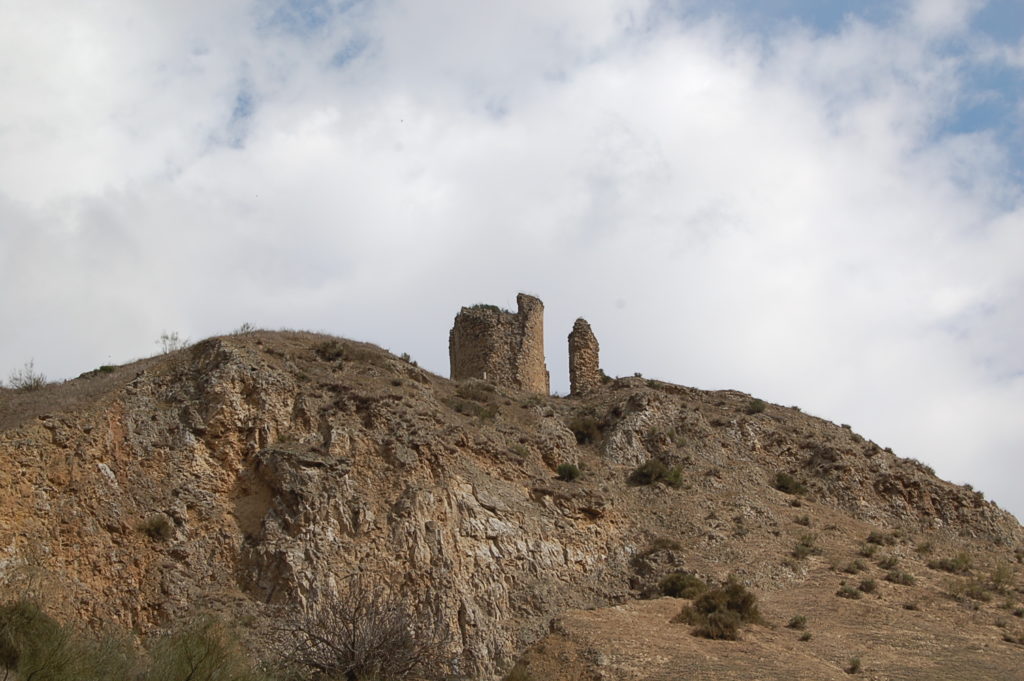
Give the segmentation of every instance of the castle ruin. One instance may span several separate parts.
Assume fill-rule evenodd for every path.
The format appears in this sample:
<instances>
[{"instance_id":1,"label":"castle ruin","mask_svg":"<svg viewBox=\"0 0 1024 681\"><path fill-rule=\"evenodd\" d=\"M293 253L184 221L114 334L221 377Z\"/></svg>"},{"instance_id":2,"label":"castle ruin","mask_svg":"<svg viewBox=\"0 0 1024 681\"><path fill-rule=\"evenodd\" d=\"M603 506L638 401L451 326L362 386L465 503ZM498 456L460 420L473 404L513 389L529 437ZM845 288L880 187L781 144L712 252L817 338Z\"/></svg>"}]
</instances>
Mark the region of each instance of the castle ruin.
<instances>
[{"instance_id":1,"label":"castle ruin","mask_svg":"<svg viewBox=\"0 0 1024 681\"><path fill-rule=\"evenodd\" d=\"M578 318L575 323L571 332L568 337L569 357L570 395L583 395L594 390L601 384L602 374L599 364L599 344L588 322L582 318Z\"/></svg>"},{"instance_id":2,"label":"castle ruin","mask_svg":"<svg viewBox=\"0 0 1024 681\"><path fill-rule=\"evenodd\" d=\"M538 298L521 293L517 297L517 313L512 313L491 305L478 305L462 308L456 317L449 339L451 378L457 380L474 378L485 380L495 385L516 390L545 394L549 394L549 375L545 364L543 330L543 304Z\"/></svg>"},{"instance_id":3,"label":"castle ruin","mask_svg":"<svg viewBox=\"0 0 1024 681\"><path fill-rule=\"evenodd\" d=\"M543 329L543 304L538 298L521 293L517 297L517 312L513 313L491 305L478 305L462 308L456 317L449 336L450 372L452 380L478 379L508 389L545 394L550 392L549 374L545 363ZM599 366L599 346L588 322L581 318L576 320L569 338L569 359L571 395L583 395L599 387L603 375Z\"/></svg>"}]
</instances>

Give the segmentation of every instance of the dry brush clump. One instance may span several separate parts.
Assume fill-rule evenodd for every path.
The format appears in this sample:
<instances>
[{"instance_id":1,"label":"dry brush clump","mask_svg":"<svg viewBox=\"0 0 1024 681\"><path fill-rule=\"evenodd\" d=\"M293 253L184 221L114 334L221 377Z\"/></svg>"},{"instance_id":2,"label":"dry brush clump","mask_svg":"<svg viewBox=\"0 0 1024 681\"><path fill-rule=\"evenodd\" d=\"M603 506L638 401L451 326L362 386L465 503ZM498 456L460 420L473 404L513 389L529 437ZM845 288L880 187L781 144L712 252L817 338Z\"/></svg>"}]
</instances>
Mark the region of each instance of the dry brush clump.
<instances>
[{"instance_id":1,"label":"dry brush clump","mask_svg":"<svg viewBox=\"0 0 1024 681\"><path fill-rule=\"evenodd\" d=\"M442 622L430 621L414 612L406 597L397 591L362 577L350 578L340 591L329 597L321 599L309 610L285 621L275 637L275 656L286 673L304 678L345 681L394 681L441 678L448 672L452 662L450 629Z\"/></svg>"}]
</instances>

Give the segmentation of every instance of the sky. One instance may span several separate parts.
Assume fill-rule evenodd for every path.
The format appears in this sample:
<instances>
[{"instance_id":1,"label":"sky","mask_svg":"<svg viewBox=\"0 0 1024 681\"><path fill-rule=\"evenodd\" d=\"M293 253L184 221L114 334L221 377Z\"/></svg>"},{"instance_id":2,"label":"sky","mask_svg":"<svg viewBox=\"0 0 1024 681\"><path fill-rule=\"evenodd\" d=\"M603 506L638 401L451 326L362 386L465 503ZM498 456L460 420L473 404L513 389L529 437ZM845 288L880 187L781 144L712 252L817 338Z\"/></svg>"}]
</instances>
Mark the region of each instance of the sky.
<instances>
[{"instance_id":1,"label":"sky","mask_svg":"<svg viewBox=\"0 0 1024 681\"><path fill-rule=\"evenodd\" d=\"M165 0L0 0L0 380L29 362L53 380L157 353L162 332L197 340L241 327L310 329L379 344L447 376L447 333L460 306L484 302L514 309L517 291L544 300L547 358L554 392L568 392L566 337L578 315L588 319L600 341L603 368L611 375L642 375L705 389L736 389L844 424L902 456L917 458L1024 518L1024 299L1024 5L1017 0L584 0L500 2L461 0Z\"/></svg>"}]
</instances>

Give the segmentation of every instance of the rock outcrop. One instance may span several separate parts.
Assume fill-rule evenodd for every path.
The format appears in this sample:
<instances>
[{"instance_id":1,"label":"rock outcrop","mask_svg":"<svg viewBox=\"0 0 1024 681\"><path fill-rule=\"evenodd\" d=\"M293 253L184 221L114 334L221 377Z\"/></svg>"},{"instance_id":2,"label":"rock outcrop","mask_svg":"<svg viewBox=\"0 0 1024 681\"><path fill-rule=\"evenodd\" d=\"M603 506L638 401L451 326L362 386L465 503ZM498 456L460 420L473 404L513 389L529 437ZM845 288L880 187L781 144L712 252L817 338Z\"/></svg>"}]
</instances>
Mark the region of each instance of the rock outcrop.
<instances>
[{"instance_id":1,"label":"rock outcrop","mask_svg":"<svg viewBox=\"0 0 1024 681\"><path fill-rule=\"evenodd\" d=\"M616 379L606 389L572 400L519 392L523 377L493 386L448 381L373 346L314 334L261 332L206 340L189 349L29 392L0 391L0 596L37 595L55 615L97 626L113 623L147 634L202 608L246 619L252 631L271 630L280 610L307 608L356 571L401 590L419 617L450 629L454 676L497 679L567 611L605 609L656 593L665 574L684 570L712 582L732 574L770 601L776 593L799 594L813 584L816 609L853 607L832 595L845 576L828 565L852 562L869 531L892 537L884 551L918 579L915 586L880 585L879 622L895 616L906 602L945 603L944 579L915 548L927 544L935 557L969 551L979 576L1024 554L1024 533L1013 517L966 488L939 480L920 464L897 457L849 430L774 404L752 414L749 395L733 391L707 392L638 378ZM680 486L631 483L635 467L652 458L679 470ZM990 639L1002 596L955 625ZM792 547L808 532L815 533L824 555L795 560ZM779 471L801 480L807 491L799 499L772 486ZM844 640L814 631L823 654L848 649ZM927 638L937 648L952 635L937 618ZM555 471L568 462L585 471L574 483L561 480ZM767 610L775 619L793 614L789 607ZM978 669L973 678L1001 678ZM589 664L596 674L616 667Z\"/></svg>"}]
</instances>

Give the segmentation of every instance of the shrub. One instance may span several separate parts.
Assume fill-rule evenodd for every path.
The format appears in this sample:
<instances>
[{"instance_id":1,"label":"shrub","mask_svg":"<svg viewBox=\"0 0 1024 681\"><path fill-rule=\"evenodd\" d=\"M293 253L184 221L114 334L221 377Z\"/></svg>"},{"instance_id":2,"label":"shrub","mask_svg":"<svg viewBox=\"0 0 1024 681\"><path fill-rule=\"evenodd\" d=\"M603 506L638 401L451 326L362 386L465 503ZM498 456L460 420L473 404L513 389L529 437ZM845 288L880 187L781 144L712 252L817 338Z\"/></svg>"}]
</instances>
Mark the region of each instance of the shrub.
<instances>
[{"instance_id":1,"label":"shrub","mask_svg":"<svg viewBox=\"0 0 1024 681\"><path fill-rule=\"evenodd\" d=\"M151 538L158 541L165 541L171 538L173 534L173 523L164 513L156 513L148 516L137 525L137 529Z\"/></svg>"},{"instance_id":2,"label":"shrub","mask_svg":"<svg viewBox=\"0 0 1024 681\"><path fill-rule=\"evenodd\" d=\"M895 556L891 555L887 555L880 558L878 562L879 567L883 569L889 570L894 568L898 565L898 560Z\"/></svg>"},{"instance_id":3,"label":"shrub","mask_svg":"<svg viewBox=\"0 0 1024 681\"><path fill-rule=\"evenodd\" d=\"M794 519L794 523L807 527L811 526L811 521L809 515L804 515L798 517Z\"/></svg>"},{"instance_id":4,"label":"shrub","mask_svg":"<svg viewBox=\"0 0 1024 681\"><path fill-rule=\"evenodd\" d=\"M681 572L676 572L668 575L659 582L659 591L665 596L688 599L694 599L707 590L707 584L694 575L689 573Z\"/></svg>"},{"instance_id":5,"label":"shrub","mask_svg":"<svg viewBox=\"0 0 1024 681\"><path fill-rule=\"evenodd\" d=\"M859 599L863 596L861 591L849 585L844 585L837 591L836 595L843 598L854 599Z\"/></svg>"},{"instance_id":6,"label":"shrub","mask_svg":"<svg viewBox=\"0 0 1024 681\"><path fill-rule=\"evenodd\" d=\"M253 333L257 330L251 323L245 322L231 332L231 335L244 335Z\"/></svg>"},{"instance_id":7,"label":"shrub","mask_svg":"<svg viewBox=\"0 0 1024 681\"><path fill-rule=\"evenodd\" d=\"M906 586L913 586L916 580L911 574L905 571L897 570L891 570L885 577L886 581L896 584Z\"/></svg>"},{"instance_id":8,"label":"shrub","mask_svg":"<svg viewBox=\"0 0 1024 681\"><path fill-rule=\"evenodd\" d=\"M1007 593L1013 585L1014 572L1012 567L1007 564L999 564L993 570L990 577L990 582L992 589L1000 593Z\"/></svg>"},{"instance_id":9,"label":"shrub","mask_svg":"<svg viewBox=\"0 0 1024 681\"><path fill-rule=\"evenodd\" d=\"M866 540L867 543L877 545L896 545L896 537L891 533L885 533L877 531L871 531Z\"/></svg>"},{"instance_id":10,"label":"shrub","mask_svg":"<svg viewBox=\"0 0 1024 681\"><path fill-rule=\"evenodd\" d=\"M746 414L750 415L762 413L765 411L766 403L762 400L756 398L749 401L744 410Z\"/></svg>"},{"instance_id":11,"label":"shrub","mask_svg":"<svg viewBox=\"0 0 1024 681\"><path fill-rule=\"evenodd\" d=\"M930 541L926 541L919 544L915 547L915 552L922 555L926 555L931 553L934 547L933 543Z\"/></svg>"},{"instance_id":12,"label":"shrub","mask_svg":"<svg viewBox=\"0 0 1024 681\"><path fill-rule=\"evenodd\" d=\"M943 586L946 593L955 599L961 601L968 599L981 602L986 602L990 601L992 597L988 590L987 585L981 579L976 579L958 580L954 578L950 578L945 582Z\"/></svg>"},{"instance_id":13,"label":"shrub","mask_svg":"<svg viewBox=\"0 0 1024 681\"><path fill-rule=\"evenodd\" d=\"M877 546L872 544L865 544L861 546L858 552L859 555L866 558L870 558L874 556L877 551Z\"/></svg>"},{"instance_id":14,"label":"shrub","mask_svg":"<svg viewBox=\"0 0 1024 681\"><path fill-rule=\"evenodd\" d=\"M809 632L805 632L800 636L799 641L804 642L810 641L812 638L812 634Z\"/></svg>"},{"instance_id":15,"label":"shrub","mask_svg":"<svg viewBox=\"0 0 1024 681\"><path fill-rule=\"evenodd\" d=\"M1024 607L1018 607L1014 609L1013 614L1016 617L1020 618L1024 618Z\"/></svg>"},{"instance_id":16,"label":"shrub","mask_svg":"<svg viewBox=\"0 0 1024 681\"><path fill-rule=\"evenodd\" d=\"M861 581L858 586L858 590L864 593L874 593L877 589L877 584L876 580L872 578L868 578Z\"/></svg>"},{"instance_id":17,"label":"shrub","mask_svg":"<svg viewBox=\"0 0 1024 681\"><path fill-rule=\"evenodd\" d=\"M491 384L483 381L471 380L459 384L456 389L456 395L461 398L478 402L484 403L493 401L495 397L495 387Z\"/></svg>"},{"instance_id":18,"label":"shrub","mask_svg":"<svg viewBox=\"0 0 1024 681\"><path fill-rule=\"evenodd\" d=\"M279 657L284 665L314 678L368 680L431 679L443 677L449 665L448 651L451 641L450 630L441 623L420 618L411 610L407 593L383 587L359 576L350 580L340 592L319 599L315 608L288 621L279 632L275 643Z\"/></svg>"},{"instance_id":19,"label":"shrub","mask_svg":"<svg viewBox=\"0 0 1024 681\"><path fill-rule=\"evenodd\" d=\"M800 537L792 552L793 557L799 559L803 559L811 555L817 555L822 553L822 550L815 544L817 537L814 533L803 533Z\"/></svg>"},{"instance_id":20,"label":"shrub","mask_svg":"<svg viewBox=\"0 0 1024 681\"><path fill-rule=\"evenodd\" d=\"M161 353L165 354L183 349L189 346L189 342L187 338L181 338L177 332L168 332L164 331L156 342L161 348Z\"/></svg>"},{"instance_id":21,"label":"shrub","mask_svg":"<svg viewBox=\"0 0 1024 681\"><path fill-rule=\"evenodd\" d=\"M106 681L130 681L135 663L133 651L127 643L111 636L96 637L80 633L57 622L43 612L36 603L23 599L0 607L0 668L15 672L15 678L45 681L78 681L84 679L102 679Z\"/></svg>"},{"instance_id":22,"label":"shrub","mask_svg":"<svg viewBox=\"0 0 1024 681\"><path fill-rule=\"evenodd\" d=\"M575 464L569 463L563 463L558 465L557 470L557 475L560 480L568 482L573 481L579 478L581 473L579 468Z\"/></svg>"},{"instance_id":23,"label":"shrub","mask_svg":"<svg viewBox=\"0 0 1024 681\"><path fill-rule=\"evenodd\" d=\"M788 494L805 494L807 489L804 483L798 480L791 475L780 471L775 476L773 480L773 486L777 489Z\"/></svg>"},{"instance_id":24,"label":"shrub","mask_svg":"<svg viewBox=\"0 0 1024 681\"><path fill-rule=\"evenodd\" d=\"M582 445L596 442L601 438L602 427L600 422L596 417L591 414L580 414L573 417L568 424L569 429L573 432L578 444Z\"/></svg>"},{"instance_id":25,"label":"shrub","mask_svg":"<svg viewBox=\"0 0 1024 681\"><path fill-rule=\"evenodd\" d=\"M851 658L847 667L845 671L849 674L856 674L860 672L862 668L861 659L858 657Z\"/></svg>"},{"instance_id":26,"label":"shrub","mask_svg":"<svg viewBox=\"0 0 1024 681\"><path fill-rule=\"evenodd\" d=\"M786 626L791 629L802 630L806 629L807 622L807 618L802 615L796 615L790 619Z\"/></svg>"},{"instance_id":27,"label":"shrub","mask_svg":"<svg viewBox=\"0 0 1024 681\"><path fill-rule=\"evenodd\" d=\"M867 569L865 564L861 560L857 559L849 563L841 569L842 571L848 574L856 574L863 571Z\"/></svg>"},{"instance_id":28,"label":"shrub","mask_svg":"<svg viewBox=\"0 0 1024 681\"><path fill-rule=\"evenodd\" d=\"M630 480L633 484L642 485L649 485L659 482L672 487L679 487L682 483L681 478L682 472L681 468L677 466L669 468L661 459L650 459L634 470L630 476Z\"/></svg>"},{"instance_id":29,"label":"shrub","mask_svg":"<svg viewBox=\"0 0 1024 681\"><path fill-rule=\"evenodd\" d=\"M17 390L30 391L36 390L46 385L46 379L45 375L34 370L34 360L30 360L24 364L23 369L13 370L9 376L9 381L10 387Z\"/></svg>"},{"instance_id":30,"label":"shrub","mask_svg":"<svg viewBox=\"0 0 1024 681\"><path fill-rule=\"evenodd\" d=\"M972 561L970 556L966 552L962 552L951 558L946 558L929 561L927 565L932 569L939 570L956 574L965 574L969 572L972 566Z\"/></svg>"},{"instance_id":31,"label":"shrub","mask_svg":"<svg viewBox=\"0 0 1024 681\"><path fill-rule=\"evenodd\" d=\"M168 634L156 641L150 652L151 663L148 672L144 677L146 681L254 681L261 677L238 643L235 636L224 623L214 617L202 617L191 622L182 628Z\"/></svg>"},{"instance_id":32,"label":"shrub","mask_svg":"<svg viewBox=\"0 0 1024 681\"><path fill-rule=\"evenodd\" d=\"M739 627L743 622L760 622L760 615L756 602L756 596L736 581L731 578L724 586L703 592L691 605L685 607L674 620L688 623L694 625L693 634L705 638L734 640L738 638Z\"/></svg>"},{"instance_id":33,"label":"shrub","mask_svg":"<svg viewBox=\"0 0 1024 681\"><path fill-rule=\"evenodd\" d=\"M331 339L316 344L313 348L314 354L323 361L332 362L343 360L345 356L345 347L339 340Z\"/></svg>"}]
</instances>

